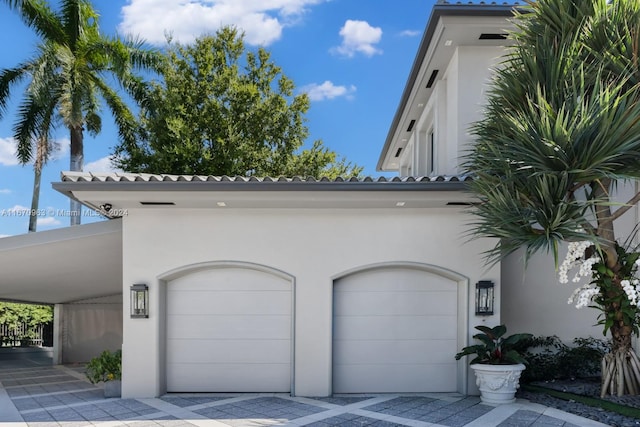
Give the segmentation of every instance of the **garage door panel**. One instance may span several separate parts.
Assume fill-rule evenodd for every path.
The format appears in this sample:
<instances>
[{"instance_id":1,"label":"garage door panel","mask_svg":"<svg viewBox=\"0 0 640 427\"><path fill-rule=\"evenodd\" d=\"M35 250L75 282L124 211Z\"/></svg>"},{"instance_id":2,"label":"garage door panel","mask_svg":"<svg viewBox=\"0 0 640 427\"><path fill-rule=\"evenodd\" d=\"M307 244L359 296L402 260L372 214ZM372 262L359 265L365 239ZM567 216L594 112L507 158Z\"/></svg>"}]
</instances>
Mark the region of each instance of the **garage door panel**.
<instances>
[{"instance_id":1,"label":"garage door panel","mask_svg":"<svg viewBox=\"0 0 640 427\"><path fill-rule=\"evenodd\" d=\"M223 268L205 270L198 272L176 279L171 282L172 286L168 292L197 291L210 291L214 290L219 291L265 291L265 289L272 291L290 291L290 282L280 277L257 270L242 268L229 267Z\"/></svg>"},{"instance_id":2,"label":"garage door panel","mask_svg":"<svg viewBox=\"0 0 640 427\"><path fill-rule=\"evenodd\" d=\"M443 328L442 325L449 325L456 320L455 315L451 316L335 316L334 338L338 340L397 339L403 340L430 339L448 339L456 337L456 329Z\"/></svg>"},{"instance_id":3,"label":"garage door panel","mask_svg":"<svg viewBox=\"0 0 640 427\"><path fill-rule=\"evenodd\" d=\"M456 391L457 386L457 366L454 356L458 350L458 285L455 281L419 269L394 267L357 273L338 280L334 284L333 351L333 393L440 392Z\"/></svg>"},{"instance_id":4,"label":"garage door panel","mask_svg":"<svg viewBox=\"0 0 640 427\"><path fill-rule=\"evenodd\" d=\"M386 292L390 290L401 292L420 292L425 291L425 283L428 283L428 291L450 291L452 286L452 281L443 277L421 270L406 268L388 268L384 269L374 270L359 273L348 277L349 283L348 287L334 289L336 293L349 292L356 292L363 291L372 293L379 292Z\"/></svg>"},{"instance_id":5,"label":"garage door panel","mask_svg":"<svg viewBox=\"0 0 640 427\"><path fill-rule=\"evenodd\" d=\"M171 385L171 391L176 392L247 392L247 385L250 385L252 392L290 392L290 364L249 364L243 363L241 364L226 364L222 365L210 364L176 364L168 365L167 373L167 383Z\"/></svg>"},{"instance_id":6,"label":"garage door panel","mask_svg":"<svg viewBox=\"0 0 640 427\"><path fill-rule=\"evenodd\" d=\"M207 316L203 315L193 316L183 316L175 315L169 317L167 332L170 336L174 336L183 339L269 339L286 339L291 337L290 325L291 321L290 316Z\"/></svg>"},{"instance_id":7,"label":"garage door panel","mask_svg":"<svg viewBox=\"0 0 640 427\"><path fill-rule=\"evenodd\" d=\"M225 340L223 344L218 340L201 340L189 343L189 345L183 345L180 340L172 340L167 350L167 357L171 360L179 360L185 363L191 363L202 364L214 360L218 363L227 363L234 364L238 363L265 364L290 363L291 355L289 340Z\"/></svg>"},{"instance_id":8,"label":"garage door panel","mask_svg":"<svg viewBox=\"0 0 640 427\"><path fill-rule=\"evenodd\" d=\"M404 364L422 364L426 362L433 363L450 363L453 356L457 351L457 339L449 340L409 341L387 340L357 341L337 341L335 358L344 364L351 365L360 363L365 364L389 364L393 363ZM393 353L386 351L390 347L394 349Z\"/></svg>"},{"instance_id":9,"label":"garage door panel","mask_svg":"<svg viewBox=\"0 0 640 427\"><path fill-rule=\"evenodd\" d=\"M189 314L195 315L213 313L217 315L241 315L245 314L258 315L291 315L291 291L262 290L258 291L218 291L214 290L208 291L181 291L168 293L172 301L168 315L180 314L175 311L180 307L189 307Z\"/></svg>"},{"instance_id":10,"label":"garage door panel","mask_svg":"<svg viewBox=\"0 0 640 427\"><path fill-rule=\"evenodd\" d=\"M335 312L339 315L348 310L349 315L364 315L373 313L379 315L394 315L401 313L408 315L420 315L426 312L436 315L447 315L456 310L457 304L457 297L450 289L446 291L429 291L425 290L409 292L401 292L393 290L373 292L343 292L336 300Z\"/></svg>"},{"instance_id":11,"label":"garage door panel","mask_svg":"<svg viewBox=\"0 0 640 427\"><path fill-rule=\"evenodd\" d=\"M258 270L229 267L199 271L169 282L167 288L166 341L167 345L166 364L167 388L168 392L288 392L291 387L292 357L292 281Z\"/></svg>"},{"instance_id":12,"label":"garage door panel","mask_svg":"<svg viewBox=\"0 0 640 427\"><path fill-rule=\"evenodd\" d=\"M339 389L341 393L400 393L423 392L456 392L455 382L450 381L456 378L456 367L449 364L428 364L404 365L392 364L334 365L334 390ZM376 375L371 375L371 372L376 372Z\"/></svg>"}]
</instances>

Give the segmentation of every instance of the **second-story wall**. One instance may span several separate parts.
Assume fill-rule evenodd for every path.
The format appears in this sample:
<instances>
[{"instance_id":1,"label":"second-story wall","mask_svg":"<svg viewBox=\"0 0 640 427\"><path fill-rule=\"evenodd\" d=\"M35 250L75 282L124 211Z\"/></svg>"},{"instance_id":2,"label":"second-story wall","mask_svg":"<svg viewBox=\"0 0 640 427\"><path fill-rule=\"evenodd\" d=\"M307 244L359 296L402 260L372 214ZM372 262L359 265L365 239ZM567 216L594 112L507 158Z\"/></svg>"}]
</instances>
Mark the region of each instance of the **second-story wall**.
<instances>
[{"instance_id":1,"label":"second-story wall","mask_svg":"<svg viewBox=\"0 0 640 427\"><path fill-rule=\"evenodd\" d=\"M494 69L500 61L505 52L504 47L490 46L485 47L471 46L460 46L456 50L443 75L434 85L434 89L411 135L401 162L400 176L412 176L455 175L461 172L460 162L472 140L469 130L471 125L482 118L482 109L485 102L488 86Z\"/></svg>"}]
</instances>

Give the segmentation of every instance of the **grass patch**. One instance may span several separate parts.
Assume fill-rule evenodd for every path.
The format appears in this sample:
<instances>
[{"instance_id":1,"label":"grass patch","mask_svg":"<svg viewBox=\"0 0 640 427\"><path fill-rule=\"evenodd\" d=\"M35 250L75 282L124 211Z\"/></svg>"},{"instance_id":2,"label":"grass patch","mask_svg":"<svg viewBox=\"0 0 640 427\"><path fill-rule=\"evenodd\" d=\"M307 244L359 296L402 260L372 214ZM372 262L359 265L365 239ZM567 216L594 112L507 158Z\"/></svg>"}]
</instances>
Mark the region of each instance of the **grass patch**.
<instances>
[{"instance_id":1,"label":"grass patch","mask_svg":"<svg viewBox=\"0 0 640 427\"><path fill-rule=\"evenodd\" d=\"M523 389L531 392L542 393L564 400L573 401L594 407L601 408L607 411L617 413L621 415L640 419L640 409L627 406L593 397L584 396L535 385L527 384L520 385Z\"/></svg>"}]
</instances>

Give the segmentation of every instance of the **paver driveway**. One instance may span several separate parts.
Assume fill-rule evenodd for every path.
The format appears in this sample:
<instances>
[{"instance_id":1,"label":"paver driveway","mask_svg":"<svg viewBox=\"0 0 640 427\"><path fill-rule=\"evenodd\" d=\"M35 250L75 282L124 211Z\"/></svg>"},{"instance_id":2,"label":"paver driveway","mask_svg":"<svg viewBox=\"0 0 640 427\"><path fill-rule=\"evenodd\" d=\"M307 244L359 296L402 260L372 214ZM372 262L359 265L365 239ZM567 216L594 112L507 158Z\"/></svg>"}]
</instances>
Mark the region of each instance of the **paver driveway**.
<instances>
[{"instance_id":1,"label":"paver driveway","mask_svg":"<svg viewBox=\"0 0 640 427\"><path fill-rule=\"evenodd\" d=\"M155 399L104 399L101 387L90 384L84 377L82 367L40 366L24 362L0 360L0 426L25 427L78 427L96 425L107 427L123 426L142 427L162 426L171 427L193 426L204 427L255 426L371 426L375 427L408 426L420 427L435 426L459 427L531 426L538 427L561 426L595 427L605 425L526 401L495 407L481 404L479 398L450 394L340 396L325 398L306 398L277 394L242 394L238 395L200 394L171 394Z\"/></svg>"}]
</instances>

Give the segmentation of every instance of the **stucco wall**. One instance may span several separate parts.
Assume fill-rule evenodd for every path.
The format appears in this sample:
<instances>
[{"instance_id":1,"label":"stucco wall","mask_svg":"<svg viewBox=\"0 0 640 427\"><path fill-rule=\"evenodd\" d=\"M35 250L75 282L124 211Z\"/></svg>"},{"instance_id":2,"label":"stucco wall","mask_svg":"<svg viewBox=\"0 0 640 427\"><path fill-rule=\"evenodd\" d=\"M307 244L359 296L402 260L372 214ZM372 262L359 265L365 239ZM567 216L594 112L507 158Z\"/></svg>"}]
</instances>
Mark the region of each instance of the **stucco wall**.
<instances>
[{"instance_id":1,"label":"stucco wall","mask_svg":"<svg viewBox=\"0 0 640 427\"><path fill-rule=\"evenodd\" d=\"M123 291L126 296L132 283L147 283L150 287L150 319L131 319L124 313L123 397L144 397L155 396L163 392L164 364L159 350L163 335L162 300L164 296L158 277L174 269L196 263L216 261L242 261L263 265L289 274L295 278L296 294L295 332L294 339L296 359L294 374L296 394L304 396L325 396L331 394L332 281L347 272L374 264L404 261L430 264L455 272L468 278L470 290L479 279L493 280L500 289L500 268L487 269L479 255L494 243L488 240L480 239L469 240L464 234L468 220L458 208L414 210L410 209L326 210L285 209L259 210L161 209L129 210L129 215L123 219ZM497 324L499 315L478 319L474 314L473 291L467 296L469 322L472 326L482 322ZM471 392L475 390L473 375L467 378ZM467 340L474 333L467 330Z\"/></svg>"},{"instance_id":2,"label":"stucco wall","mask_svg":"<svg viewBox=\"0 0 640 427\"><path fill-rule=\"evenodd\" d=\"M442 140L447 143L443 147L438 140L440 155L438 159L439 173L452 174L460 173L461 157L465 155L468 145L472 140L469 131L471 124L482 118L482 109L485 102L487 86L493 74L492 70L500 60L505 51L503 47L492 47L462 46L457 49L450 62L445 73L446 89L446 111L446 123L446 130L438 135L447 134Z\"/></svg>"}]
</instances>

